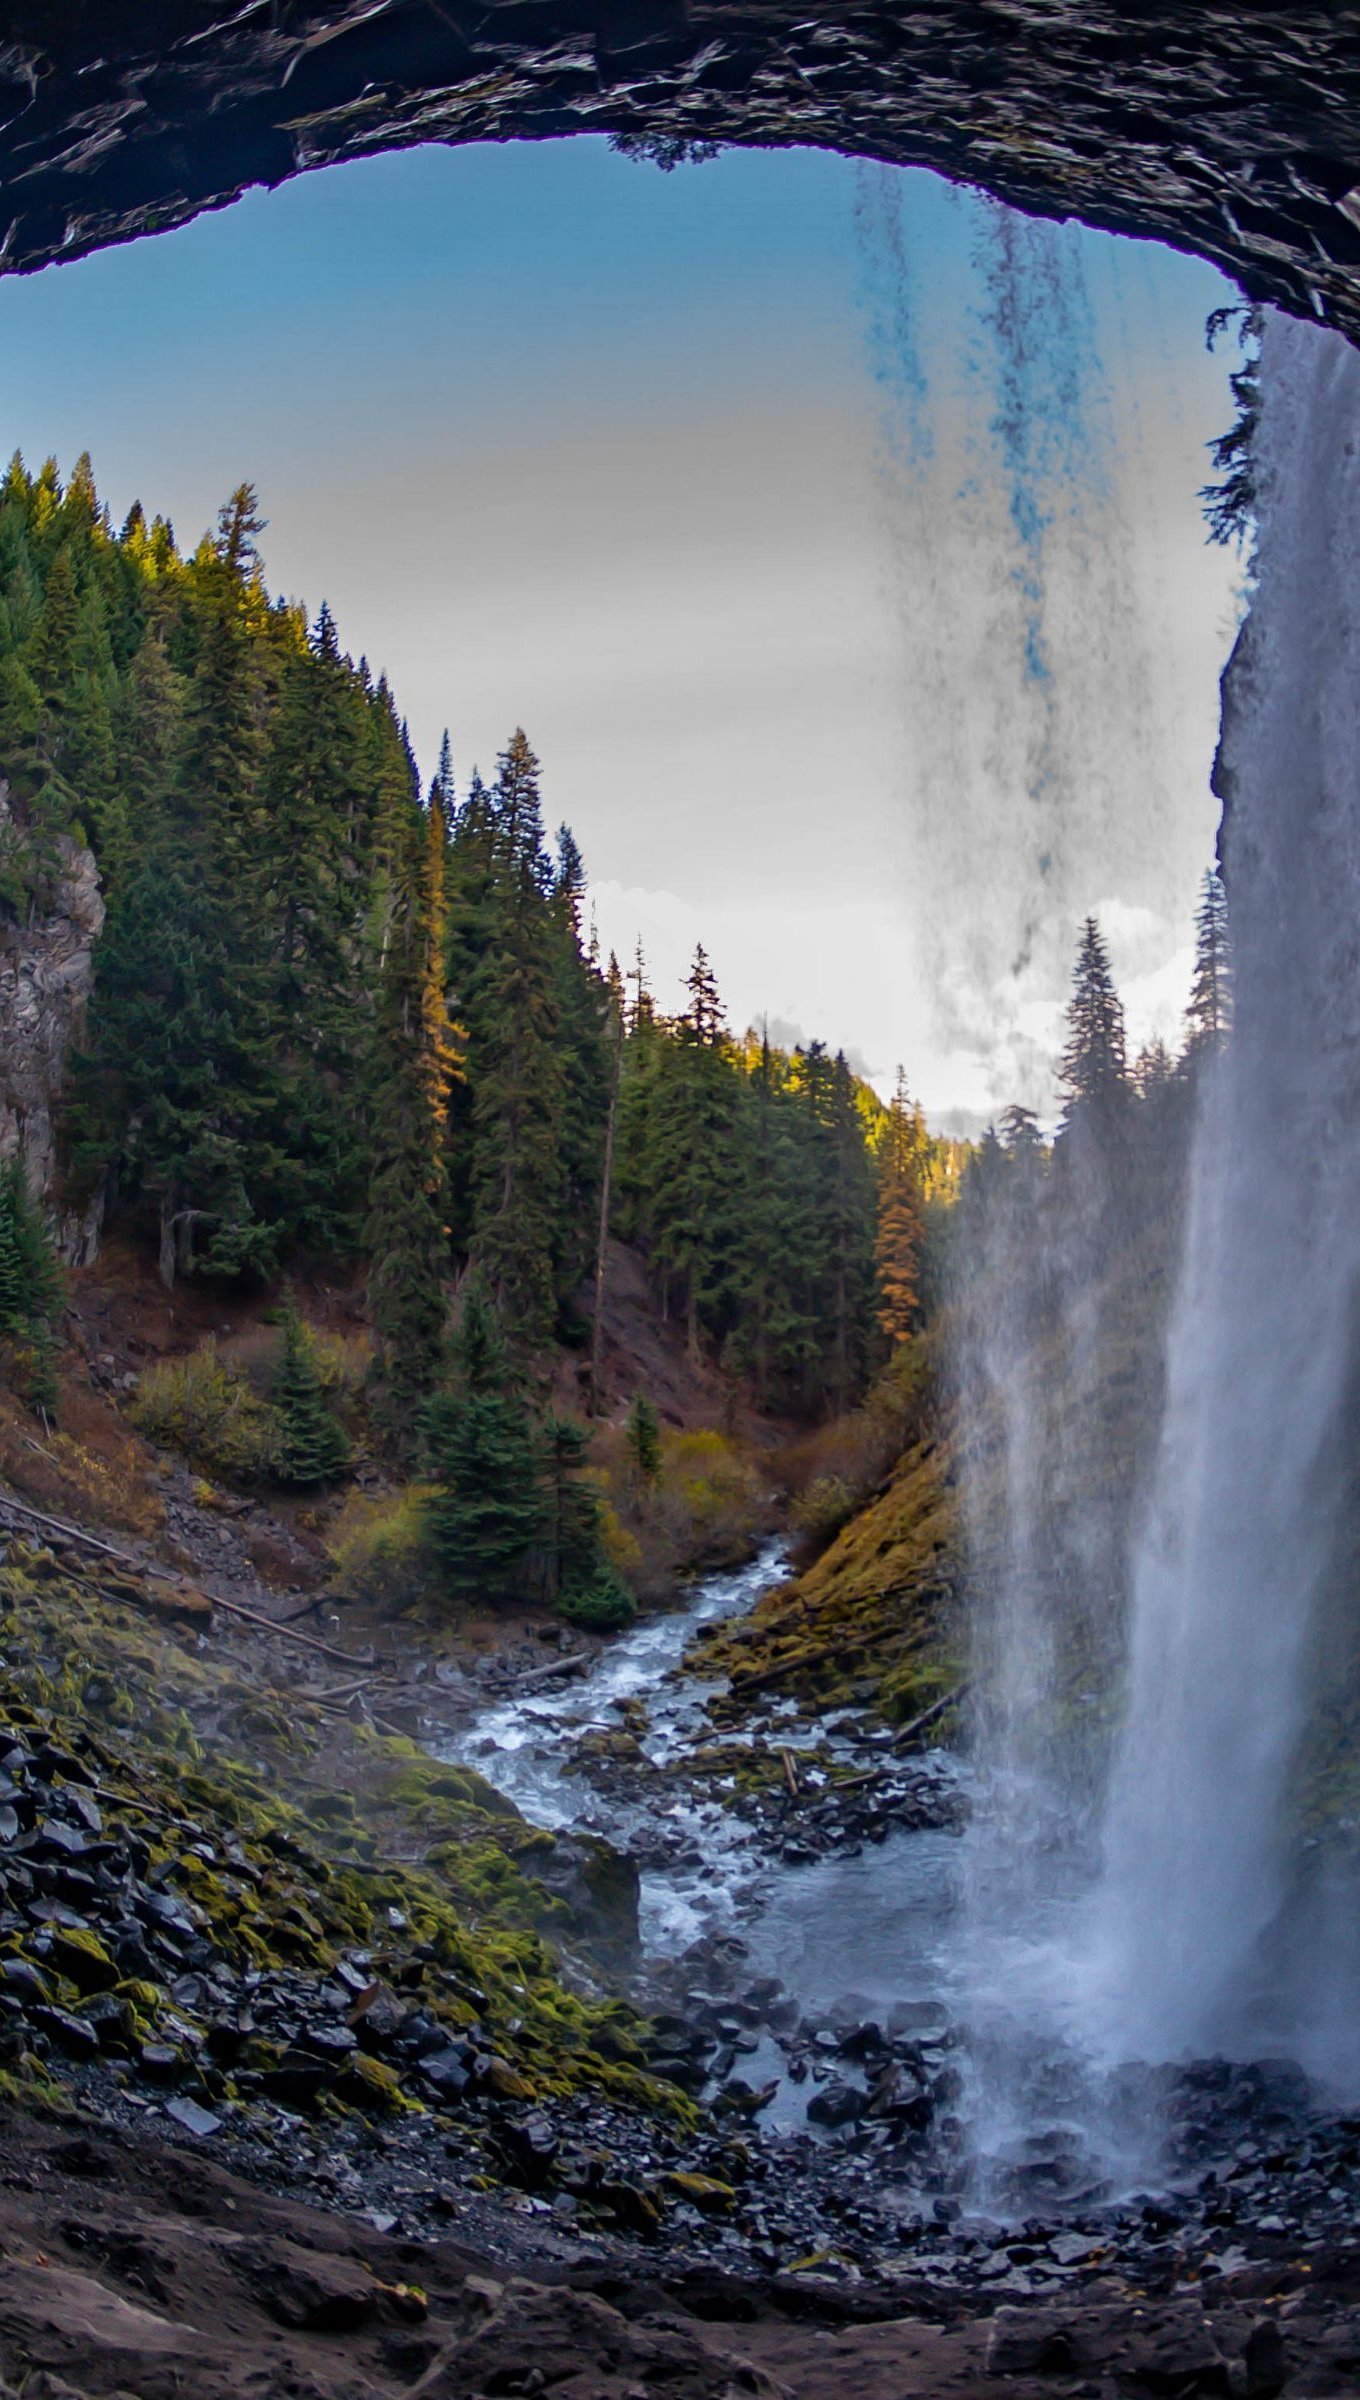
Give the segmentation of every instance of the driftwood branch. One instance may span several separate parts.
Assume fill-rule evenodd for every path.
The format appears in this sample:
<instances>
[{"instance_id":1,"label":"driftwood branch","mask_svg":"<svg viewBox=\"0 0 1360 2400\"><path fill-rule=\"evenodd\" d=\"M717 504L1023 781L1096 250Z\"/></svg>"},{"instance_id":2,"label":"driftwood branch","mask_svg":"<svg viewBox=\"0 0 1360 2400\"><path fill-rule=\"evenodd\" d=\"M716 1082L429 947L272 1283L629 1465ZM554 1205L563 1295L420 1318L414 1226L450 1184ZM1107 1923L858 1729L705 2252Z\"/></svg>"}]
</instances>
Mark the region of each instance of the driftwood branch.
<instances>
[{"instance_id":1,"label":"driftwood branch","mask_svg":"<svg viewBox=\"0 0 1360 2400\"><path fill-rule=\"evenodd\" d=\"M0 1495L0 1514L15 1515L96 1554L108 1558L137 1574L186 1589L185 1579L173 1571L141 1559L60 1520L50 1517L6 1495ZM317 1638L297 1632L290 1624L274 1620L242 1603L210 1593L205 1595L214 1609L223 1610L284 1639L310 1649L350 1667L363 1667L368 1663Z\"/></svg>"},{"instance_id":2,"label":"driftwood branch","mask_svg":"<svg viewBox=\"0 0 1360 2400\"><path fill-rule=\"evenodd\" d=\"M895 1747L900 1748L926 1731L950 1709L965 1698L971 1687L966 1681L952 1690L906 1725L897 1736ZM896 1770L892 1764L883 1764L835 1782L830 1788L836 1795L869 1787L890 1779Z\"/></svg>"},{"instance_id":3,"label":"driftwood branch","mask_svg":"<svg viewBox=\"0 0 1360 2400\"><path fill-rule=\"evenodd\" d=\"M582 1669L592 1663L592 1652L581 1650L557 1659L545 1666L530 1670L513 1678L510 1689L517 1692Z\"/></svg>"},{"instance_id":4,"label":"driftwood branch","mask_svg":"<svg viewBox=\"0 0 1360 2400\"><path fill-rule=\"evenodd\" d=\"M732 1697L744 1699L802 1670L833 1661L849 1663L861 1646L832 1642L813 1649L802 1650L766 1669L743 1673L735 1669L729 1677Z\"/></svg>"},{"instance_id":5,"label":"driftwood branch","mask_svg":"<svg viewBox=\"0 0 1360 2400\"><path fill-rule=\"evenodd\" d=\"M934 1703L899 1731L895 1742L900 1749L926 1731L951 1709L967 1697L972 1687L970 1680L965 1680Z\"/></svg>"}]
</instances>

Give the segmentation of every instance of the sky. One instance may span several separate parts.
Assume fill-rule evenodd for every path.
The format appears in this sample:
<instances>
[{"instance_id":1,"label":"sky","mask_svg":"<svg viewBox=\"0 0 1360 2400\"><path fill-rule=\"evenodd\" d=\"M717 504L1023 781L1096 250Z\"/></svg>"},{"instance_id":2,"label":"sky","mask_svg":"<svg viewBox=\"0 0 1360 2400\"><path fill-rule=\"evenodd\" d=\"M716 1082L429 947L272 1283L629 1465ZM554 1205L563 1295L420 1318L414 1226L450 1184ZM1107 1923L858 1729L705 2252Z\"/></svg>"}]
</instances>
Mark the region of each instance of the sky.
<instances>
[{"instance_id":1,"label":"sky","mask_svg":"<svg viewBox=\"0 0 1360 2400\"><path fill-rule=\"evenodd\" d=\"M600 939L627 960L641 937L660 1004L674 1006L696 940L708 947L733 1021L841 1047L886 1090L900 1059L935 1122L975 1123L1013 1097L1047 1108L1077 926L1099 912L1137 1040L1174 1031L1184 1002L1194 890L1212 852L1216 680L1236 621L1235 562L1205 545L1196 499L1208 439L1229 421L1228 356L1205 351L1207 312L1233 294L1204 263L1078 228L1040 227L934 179L818 154L734 152L666 175L587 140L421 151L318 173L157 238L0 285L0 448L69 464L86 448L116 519L138 496L192 544L243 477L260 489L270 586L335 613L345 646L388 673L428 773L447 725L460 784L523 724L542 761L548 823L570 822L586 854Z\"/></svg>"}]
</instances>

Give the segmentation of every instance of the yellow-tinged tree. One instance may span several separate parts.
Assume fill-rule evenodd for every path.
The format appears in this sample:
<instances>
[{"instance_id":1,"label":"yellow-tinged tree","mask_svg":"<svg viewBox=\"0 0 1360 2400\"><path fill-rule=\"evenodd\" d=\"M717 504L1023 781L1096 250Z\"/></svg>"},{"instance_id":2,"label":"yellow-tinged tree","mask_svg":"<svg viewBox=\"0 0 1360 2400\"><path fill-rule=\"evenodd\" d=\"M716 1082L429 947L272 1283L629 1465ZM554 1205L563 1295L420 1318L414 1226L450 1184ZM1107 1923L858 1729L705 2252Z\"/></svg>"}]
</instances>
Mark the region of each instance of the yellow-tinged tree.
<instances>
[{"instance_id":1,"label":"yellow-tinged tree","mask_svg":"<svg viewBox=\"0 0 1360 2400\"><path fill-rule=\"evenodd\" d=\"M454 1088L464 1075L466 1034L451 1016L448 1000L448 910L446 879L449 822L454 796L448 736L444 735L439 773L431 790L426 819L422 903L424 952L420 996L421 1032L419 1073L424 1087L426 1116L431 1138L431 1194L445 1216L448 1211L448 1139L450 1102Z\"/></svg>"},{"instance_id":2,"label":"yellow-tinged tree","mask_svg":"<svg viewBox=\"0 0 1360 2400\"><path fill-rule=\"evenodd\" d=\"M921 1158L927 1140L921 1108L911 1102L903 1068L899 1065L895 1093L889 1109L878 1157L878 1193L875 1264L878 1293L877 1322L895 1351L915 1332L920 1310L920 1268L923 1233Z\"/></svg>"}]
</instances>

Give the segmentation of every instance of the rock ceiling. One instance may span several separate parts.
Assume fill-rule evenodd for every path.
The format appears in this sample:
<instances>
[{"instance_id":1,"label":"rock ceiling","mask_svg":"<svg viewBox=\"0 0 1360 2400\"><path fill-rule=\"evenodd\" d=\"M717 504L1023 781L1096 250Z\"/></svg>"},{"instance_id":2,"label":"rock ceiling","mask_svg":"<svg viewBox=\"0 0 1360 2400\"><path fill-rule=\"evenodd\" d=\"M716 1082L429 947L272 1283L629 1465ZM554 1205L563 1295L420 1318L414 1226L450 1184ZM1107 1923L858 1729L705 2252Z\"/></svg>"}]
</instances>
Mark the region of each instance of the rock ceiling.
<instances>
[{"instance_id":1,"label":"rock ceiling","mask_svg":"<svg viewBox=\"0 0 1360 2400\"><path fill-rule=\"evenodd\" d=\"M1360 333L1360 8L1108 5L1101 0L923 0L917 5L787 6L776 0L105 0L34 0L0 9L0 239L5 269L22 271L177 224L257 183L274 184L310 167L412 144L603 132L655 143L809 144L933 167L1030 210L1172 242L1219 262L1251 293Z\"/></svg>"}]
</instances>

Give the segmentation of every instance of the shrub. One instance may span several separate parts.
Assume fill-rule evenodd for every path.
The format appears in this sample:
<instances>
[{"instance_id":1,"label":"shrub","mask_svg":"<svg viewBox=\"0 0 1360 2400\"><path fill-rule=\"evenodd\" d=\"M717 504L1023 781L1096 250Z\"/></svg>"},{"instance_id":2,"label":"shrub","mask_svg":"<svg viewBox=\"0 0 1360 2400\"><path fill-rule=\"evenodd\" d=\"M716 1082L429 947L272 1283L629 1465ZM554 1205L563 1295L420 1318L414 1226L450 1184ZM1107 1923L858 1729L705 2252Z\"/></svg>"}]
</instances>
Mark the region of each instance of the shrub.
<instances>
[{"instance_id":1,"label":"shrub","mask_svg":"<svg viewBox=\"0 0 1360 2400\"><path fill-rule=\"evenodd\" d=\"M558 1602L558 1613L568 1622L584 1630L599 1632L617 1632L625 1629L636 1620L637 1606L632 1594L612 1567L605 1565L600 1568L590 1583L564 1594Z\"/></svg>"},{"instance_id":2,"label":"shrub","mask_svg":"<svg viewBox=\"0 0 1360 2400\"><path fill-rule=\"evenodd\" d=\"M372 1336L365 1331L346 1334L325 1331L311 1327L309 1331L312 1353L320 1385L331 1407L347 1417L350 1412L361 1409L372 1369L373 1349Z\"/></svg>"},{"instance_id":3,"label":"shrub","mask_svg":"<svg viewBox=\"0 0 1360 2400\"><path fill-rule=\"evenodd\" d=\"M636 1534L623 1523L616 1509L606 1499L601 1506L600 1534L605 1556L618 1575L631 1587L639 1576L643 1563L642 1546Z\"/></svg>"},{"instance_id":4,"label":"shrub","mask_svg":"<svg viewBox=\"0 0 1360 2400\"><path fill-rule=\"evenodd\" d=\"M927 1336L904 1345L858 1408L785 1446L774 1464L791 1500L790 1517L795 1532L794 1563L805 1566L821 1552L880 1487L902 1454L930 1431L933 1405L932 1344Z\"/></svg>"},{"instance_id":5,"label":"shrub","mask_svg":"<svg viewBox=\"0 0 1360 2400\"><path fill-rule=\"evenodd\" d=\"M601 1431L593 1444L594 1467L606 1497L601 1530L606 1555L639 1597L650 1602L671 1598L678 1578L741 1563L773 1527L772 1501L762 1474L731 1438L715 1430L680 1433L665 1429L660 1436L660 1471L645 1481L638 1473L630 1424Z\"/></svg>"},{"instance_id":6,"label":"shrub","mask_svg":"<svg viewBox=\"0 0 1360 2400\"><path fill-rule=\"evenodd\" d=\"M792 1523L804 1541L822 1548L839 1532L855 1513L858 1505L856 1494L839 1474L825 1474L816 1477L793 1503L790 1512Z\"/></svg>"},{"instance_id":7,"label":"shrub","mask_svg":"<svg viewBox=\"0 0 1360 2400\"><path fill-rule=\"evenodd\" d=\"M414 1484L381 1495L351 1493L327 1542L340 1590L348 1596L399 1607L420 1598L432 1581L435 1566L427 1539L430 1487Z\"/></svg>"},{"instance_id":8,"label":"shrub","mask_svg":"<svg viewBox=\"0 0 1360 2400\"><path fill-rule=\"evenodd\" d=\"M152 1440L179 1451L195 1465L238 1484L268 1481L278 1473L282 1432L277 1413L260 1399L246 1380L223 1362L212 1339L185 1358L161 1362L146 1371L130 1414L138 1428Z\"/></svg>"},{"instance_id":9,"label":"shrub","mask_svg":"<svg viewBox=\"0 0 1360 2400\"><path fill-rule=\"evenodd\" d=\"M349 1461L349 1447L342 1429L327 1406L310 1336L291 1297L282 1314L283 1343L272 1381L271 1396L279 1427L277 1472L282 1481L304 1487L333 1481L343 1473Z\"/></svg>"}]
</instances>

